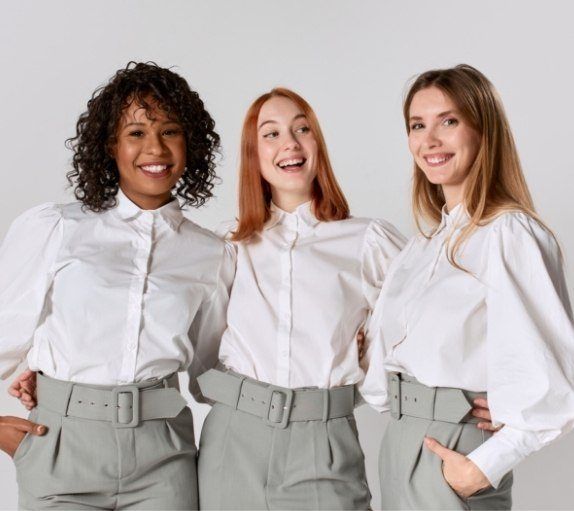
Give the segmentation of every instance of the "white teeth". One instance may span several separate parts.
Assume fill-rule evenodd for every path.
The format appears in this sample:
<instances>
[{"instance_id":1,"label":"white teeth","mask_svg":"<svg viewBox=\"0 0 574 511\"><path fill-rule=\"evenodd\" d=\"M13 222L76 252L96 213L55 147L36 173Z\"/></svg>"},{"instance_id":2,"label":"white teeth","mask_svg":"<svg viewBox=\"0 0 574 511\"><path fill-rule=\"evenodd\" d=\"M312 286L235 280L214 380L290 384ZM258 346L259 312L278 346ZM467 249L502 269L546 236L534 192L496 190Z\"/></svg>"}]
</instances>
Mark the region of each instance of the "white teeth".
<instances>
[{"instance_id":1,"label":"white teeth","mask_svg":"<svg viewBox=\"0 0 574 511\"><path fill-rule=\"evenodd\" d=\"M442 157L428 157L426 158L429 163L433 164L437 164L442 163L450 159L450 156L444 156Z\"/></svg>"},{"instance_id":2,"label":"white teeth","mask_svg":"<svg viewBox=\"0 0 574 511\"><path fill-rule=\"evenodd\" d=\"M294 165L299 165L303 164L304 159L293 159L289 160L286 160L282 161L277 165L283 168L284 167Z\"/></svg>"},{"instance_id":3,"label":"white teeth","mask_svg":"<svg viewBox=\"0 0 574 511\"><path fill-rule=\"evenodd\" d=\"M147 172L155 173L159 173L164 171L167 170L168 166L166 165L144 165L146 166L141 166L142 169Z\"/></svg>"}]
</instances>

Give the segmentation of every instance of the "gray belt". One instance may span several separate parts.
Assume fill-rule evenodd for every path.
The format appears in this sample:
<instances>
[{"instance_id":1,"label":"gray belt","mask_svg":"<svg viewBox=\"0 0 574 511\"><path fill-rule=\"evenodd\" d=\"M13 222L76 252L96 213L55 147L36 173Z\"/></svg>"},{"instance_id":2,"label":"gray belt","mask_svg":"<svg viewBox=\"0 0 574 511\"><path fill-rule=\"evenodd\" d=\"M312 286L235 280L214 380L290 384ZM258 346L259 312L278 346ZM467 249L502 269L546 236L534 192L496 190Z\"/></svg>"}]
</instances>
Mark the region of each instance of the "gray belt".
<instances>
[{"instance_id":1,"label":"gray belt","mask_svg":"<svg viewBox=\"0 0 574 511\"><path fill-rule=\"evenodd\" d=\"M399 373L394 372L389 374L389 394L391 413L392 418L398 419L403 415L426 419L453 423L468 422L479 422L480 419L468 415L473 407L468 398L486 397L486 393L474 393L457 388L439 387L429 387L420 383L412 377Z\"/></svg>"},{"instance_id":2,"label":"gray belt","mask_svg":"<svg viewBox=\"0 0 574 511\"><path fill-rule=\"evenodd\" d=\"M79 384L50 378L38 373L37 378L37 398L39 406L62 415L86 419L111 422L114 427L121 428L129 428L136 427L142 421L154 419L176 417L188 404L179 391L177 373L163 379L118 386L106 386Z\"/></svg>"},{"instance_id":3,"label":"gray belt","mask_svg":"<svg viewBox=\"0 0 574 511\"><path fill-rule=\"evenodd\" d=\"M292 389L276 386L262 382L231 372L227 372L211 369L197 379L203 395L209 399L261 418L270 426L284 428L291 422L314 421L326 421L330 419L344 417L353 414L355 400L354 395L356 386L350 385L329 389L316 389L312 388Z\"/></svg>"}]
</instances>

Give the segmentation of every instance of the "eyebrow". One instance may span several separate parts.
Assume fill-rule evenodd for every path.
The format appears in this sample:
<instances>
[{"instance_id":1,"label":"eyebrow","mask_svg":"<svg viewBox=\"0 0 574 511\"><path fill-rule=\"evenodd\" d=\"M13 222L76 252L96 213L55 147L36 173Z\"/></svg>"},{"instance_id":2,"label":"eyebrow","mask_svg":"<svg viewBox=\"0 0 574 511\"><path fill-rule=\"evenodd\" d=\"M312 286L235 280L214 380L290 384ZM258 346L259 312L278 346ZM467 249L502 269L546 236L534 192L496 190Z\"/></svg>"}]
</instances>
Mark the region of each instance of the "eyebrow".
<instances>
[{"instance_id":1,"label":"eyebrow","mask_svg":"<svg viewBox=\"0 0 574 511\"><path fill-rule=\"evenodd\" d=\"M126 124L121 128L123 129L134 126L138 127L140 126L144 126L147 124L145 123L133 121ZM168 120L166 121L162 121L161 123L162 125L171 124L178 124L178 125L182 124L175 120ZM152 123L155 122L152 119Z\"/></svg>"},{"instance_id":2,"label":"eyebrow","mask_svg":"<svg viewBox=\"0 0 574 511\"><path fill-rule=\"evenodd\" d=\"M272 119L262 122L258 127L258 129L261 129L264 125L268 124L273 123L277 124L278 122ZM303 113L299 114L298 114L291 120L294 121L300 118L306 118L306 115Z\"/></svg>"},{"instance_id":3,"label":"eyebrow","mask_svg":"<svg viewBox=\"0 0 574 511\"><path fill-rule=\"evenodd\" d=\"M456 112L453 110L447 110L436 115L437 118L444 117L451 114L453 114ZM409 116L409 121L416 120L422 120L422 117L418 116L411 116L410 118Z\"/></svg>"}]
</instances>

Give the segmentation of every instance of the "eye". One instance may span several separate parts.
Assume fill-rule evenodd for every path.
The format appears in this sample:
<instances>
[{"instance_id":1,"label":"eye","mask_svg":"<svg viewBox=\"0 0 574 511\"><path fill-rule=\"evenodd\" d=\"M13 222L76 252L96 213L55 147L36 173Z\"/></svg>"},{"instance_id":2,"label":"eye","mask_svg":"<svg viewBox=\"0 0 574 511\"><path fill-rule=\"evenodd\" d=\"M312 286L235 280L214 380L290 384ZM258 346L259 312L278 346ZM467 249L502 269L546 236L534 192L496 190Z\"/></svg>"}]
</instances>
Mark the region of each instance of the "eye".
<instances>
[{"instance_id":1,"label":"eye","mask_svg":"<svg viewBox=\"0 0 574 511\"><path fill-rule=\"evenodd\" d=\"M413 123L410 127L411 131L414 130L419 130L425 127L424 126L422 123L418 123L417 121L417 123Z\"/></svg>"},{"instance_id":2,"label":"eye","mask_svg":"<svg viewBox=\"0 0 574 511\"><path fill-rule=\"evenodd\" d=\"M310 132L310 128L307 126L301 126L294 131L297 133L305 134L309 132Z\"/></svg>"},{"instance_id":3,"label":"eye","mask_svg":"<svg viewBox=\"0 0 574 511\"><path fill-rule=\"evenodd\" d=\"M144 133L140 130L134 130L132 131L131 131L127 134L131 137L138 138L142 137Z\"/></svg>"},{"instance_id":4,"label":"eye","mask_svg":"<svg viewBox=\"0 0 574 511\"><path fill-rule=\"evenodd\" d=\"M448 126L454 126L458 124L458 120L454 118L447 118L443 121L443 125Z\"/></svg>"},{"instance_id":5,"label":"eye","mask_svg":"<svg viewBox=\"0 0 574 511\"><path fill-rule=\"evenodd\" d=\"M271 131L273 132L269 132L263 135L263 137L269 139L273 139L277 138L279 134L278 131Z\"/></svg>"},{"instance_id":6,"label":"eye","mask_svg":"<svg viewBox=\"0 0 574 511\"><path fill-rule=\"evenodd\" d=\"M163 131L163 135L166 136L171 137L176 136L182 133L182 130L177 128L170 128Z\"/></svg>"}]
</instances>

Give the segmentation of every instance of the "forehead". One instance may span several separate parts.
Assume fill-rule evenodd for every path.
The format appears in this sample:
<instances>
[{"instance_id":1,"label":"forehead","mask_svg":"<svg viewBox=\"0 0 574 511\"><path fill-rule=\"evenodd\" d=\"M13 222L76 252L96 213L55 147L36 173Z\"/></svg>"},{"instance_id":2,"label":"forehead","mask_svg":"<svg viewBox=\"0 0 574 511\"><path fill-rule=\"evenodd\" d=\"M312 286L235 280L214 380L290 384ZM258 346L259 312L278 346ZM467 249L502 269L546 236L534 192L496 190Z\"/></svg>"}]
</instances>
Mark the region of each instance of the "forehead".
<instances>
[{"instance_id":1,"label":"forehead","mask_svg":"<svg viewBox=\"0 0 574 511\"><path fill-rule=\"evenodd\" d=\"M173 117L168 116L167 112L161 108L157 102L151 99L147 100L145 105L135 100L130 102L127 107L122 111L121 124L132 123L130 122L144 123L165 122L174 120Z\"/></svg>"},{"instance_id":2,"label":"forehead","mask_svg":"<svg viewBox=\"0 0 574 511\"><path fill-rule=\"evenodd\" d=\"M281 121L290 121L295 117L304 113L303 111L295 102L288 98L282 97L273 97L266 101L261 107L258 118L258 125L262 122L270 120Z\"/></svg>"},{"instance_id":3,"label":"forehead","mask_svg":"<svg viewBox=\"0 0 574 511\"><path fill-rule=\"evenodd\" d=\"M417 92L412 99L409 111L410 116L423 116L432 115L452 110L456 110L456 105L449 96L437 87L428 87Z\"/></svg>"}]
</instances>

